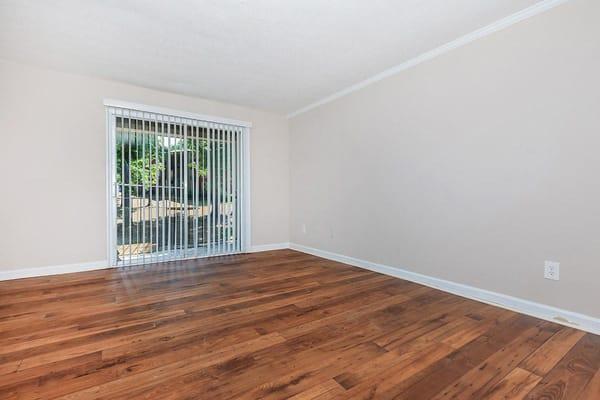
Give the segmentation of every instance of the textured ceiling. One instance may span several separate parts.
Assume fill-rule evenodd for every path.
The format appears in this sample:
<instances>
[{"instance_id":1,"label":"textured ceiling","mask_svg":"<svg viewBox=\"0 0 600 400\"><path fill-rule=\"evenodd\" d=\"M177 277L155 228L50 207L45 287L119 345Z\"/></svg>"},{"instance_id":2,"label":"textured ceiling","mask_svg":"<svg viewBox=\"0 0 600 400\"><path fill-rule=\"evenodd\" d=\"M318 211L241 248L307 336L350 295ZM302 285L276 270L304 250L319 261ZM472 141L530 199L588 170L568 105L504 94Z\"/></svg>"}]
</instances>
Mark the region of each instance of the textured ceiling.
<instances>
[{"instance_id":1,"label":"textured ceiling","mask_svg":"<svg viewBox=\"0 0 600 400\"><path fill-rule=\"evenodd\" d=\"M83 74L107 78L152 88L255 107L286 114L488 24L535 4L538 0L193 0L160 1L156 0L0 0L0 58Z\"/></svg>"}]
</instances>

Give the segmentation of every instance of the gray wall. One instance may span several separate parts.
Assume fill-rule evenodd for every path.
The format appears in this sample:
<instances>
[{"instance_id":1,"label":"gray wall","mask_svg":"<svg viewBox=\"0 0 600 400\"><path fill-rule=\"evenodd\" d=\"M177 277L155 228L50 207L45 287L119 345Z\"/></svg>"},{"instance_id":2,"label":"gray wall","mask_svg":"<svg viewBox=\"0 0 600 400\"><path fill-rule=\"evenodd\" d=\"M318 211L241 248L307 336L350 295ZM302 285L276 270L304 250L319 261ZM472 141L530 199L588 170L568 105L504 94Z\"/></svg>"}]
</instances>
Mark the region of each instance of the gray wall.
<instances>
[{"instance_id":1,"label":"gray wall","mask_svg":"<svg viewBox=\"0 0 600 400\"><path fill-rule=\"evenodd\" d=\"M0 203L0 271L106 260L106 132L103 99L110 98L253 122L251 134L252 244L257 245L289 241L289 140L287 120L282 116L227 104L171 94L109 81L56 72L0 61L0 169L2 176Z\"/></svg>"},{"instance_id":2,"label":"gray wall","mask_svg":"<svg viewBox=\"0 0 600 400\"><path fill-rule=\"evenodd\" d=\"M593 0L575 0L290 120L291 207L291 240L295 243L429 275L600 317L600 266L600 40L600 2ZM561 261L561 280L557 282L543 279L544 260Z\"/></svg>"}]
</instances>

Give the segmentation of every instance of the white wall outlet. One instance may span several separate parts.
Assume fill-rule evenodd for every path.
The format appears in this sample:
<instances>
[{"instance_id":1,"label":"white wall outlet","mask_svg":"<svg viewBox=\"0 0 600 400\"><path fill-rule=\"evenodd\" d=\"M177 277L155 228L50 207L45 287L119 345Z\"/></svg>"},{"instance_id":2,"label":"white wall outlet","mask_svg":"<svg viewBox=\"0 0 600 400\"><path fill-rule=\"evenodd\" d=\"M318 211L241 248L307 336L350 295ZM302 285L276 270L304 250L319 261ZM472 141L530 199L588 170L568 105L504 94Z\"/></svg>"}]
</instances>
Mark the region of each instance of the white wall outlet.
<instances>
[{"instance_id":1,"label":"white wall outlet","mask_svg":"<svg viewBox=\"0 0 600 400\"><path fill-rule=\"evenodd\" d=\"M306 234L307 230L306 228L306 224L302 223L304 224L301 224L301 232L304 234Z\"/></svg>"},{"instance_id":2,"label":"white wall outlet","mask_svg":"<svg viewBox=\"0 0 600 400\"><path fill-rule=\"evenodd\" d=\"M558 281L560 277L559 272L560 264L559 262L549 261L545 261L544 268L544 278L552 280L556 280Z\"/></svg>"}]
</instances>

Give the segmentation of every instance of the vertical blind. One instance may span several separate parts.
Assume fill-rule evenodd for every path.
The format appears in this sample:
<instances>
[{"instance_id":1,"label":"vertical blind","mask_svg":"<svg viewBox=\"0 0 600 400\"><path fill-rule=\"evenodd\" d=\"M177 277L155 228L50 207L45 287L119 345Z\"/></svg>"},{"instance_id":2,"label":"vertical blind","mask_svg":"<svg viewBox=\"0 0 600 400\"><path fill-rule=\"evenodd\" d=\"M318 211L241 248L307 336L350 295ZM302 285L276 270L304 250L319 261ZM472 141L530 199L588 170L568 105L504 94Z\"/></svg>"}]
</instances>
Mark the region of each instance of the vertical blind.
<instances>
[{"instance_id":1,"label":"vertical blind","mask_svg":"<svg viewBox=\"0 0 600 400\"><path fill-rule=\"evenodd\" d=\"M246 127L109 106L107 110L111 148L112 234L112 260L117 265L130 265L208 256L238 253L244 250L245 214L243 203L244 185L244 144Z\"/></svg>"}]
</instances>

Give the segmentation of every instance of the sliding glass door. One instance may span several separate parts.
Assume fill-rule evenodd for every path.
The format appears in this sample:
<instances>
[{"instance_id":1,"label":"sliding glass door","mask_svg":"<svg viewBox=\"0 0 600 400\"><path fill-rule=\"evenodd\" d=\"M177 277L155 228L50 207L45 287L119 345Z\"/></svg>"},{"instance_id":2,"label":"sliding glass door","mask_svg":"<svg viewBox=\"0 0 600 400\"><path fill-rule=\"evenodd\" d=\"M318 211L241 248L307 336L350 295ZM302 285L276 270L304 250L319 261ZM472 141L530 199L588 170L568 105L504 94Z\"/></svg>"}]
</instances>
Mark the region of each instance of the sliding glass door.
<instances>
[{"instance_id":1,"label":"sliding glass door","mask_svg":"<svg viewBox=\"0 0 600 400\"><path fill-rule=\"evenodd\" d=\"M247 226L245 198L247 183L244 178L247 158L245 153L248 127L117 107L107 107L109 129L111 196L110 225L111 258L114 265L129 265L207 256L238 253L245 250Z\"/></svg>"}]
</instances>

